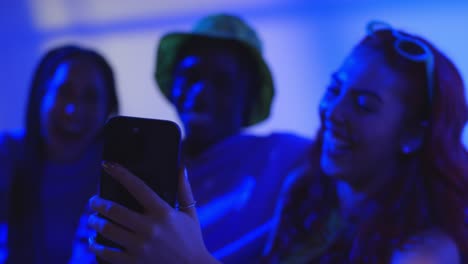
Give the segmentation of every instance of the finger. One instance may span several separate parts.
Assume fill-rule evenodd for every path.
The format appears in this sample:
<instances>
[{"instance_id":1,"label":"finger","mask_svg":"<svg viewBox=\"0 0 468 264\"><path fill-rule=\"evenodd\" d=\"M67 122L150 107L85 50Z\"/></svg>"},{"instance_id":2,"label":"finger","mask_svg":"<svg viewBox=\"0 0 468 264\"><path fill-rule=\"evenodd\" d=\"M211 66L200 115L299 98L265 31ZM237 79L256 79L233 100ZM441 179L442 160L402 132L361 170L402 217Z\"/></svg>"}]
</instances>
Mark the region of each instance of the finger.
<instances>
[{"instance_id":1,"label":"finger","mask_svg":"<svg viewBox=\"0 0 468 264\"><path fill-rule=\"evenodd\" d=\"M146 218L142 215L114 202L103 199L97 196L93 196L90 200L89 204L91 209L95 211L105 217L121 225L131 231L138 233L148 233L151 229L149 228L150 224Z\"/></svg>"},{"instance_id":2,"label":"finger","mask_svg":"<svg viewBox=\"0 0 468 264\"><path fill-rule=\"evenodd\" d=\"M95 254L97 258L101 259L113 264L128 264L133 263L129 255L126 253L120 250L108 247L106 247L95 242L90 242L89 248L91 252Z\"/></svg>"},{"instance_id":3,"label":"finger","mask_svg":"<svg viewBox=\"0 0 468 264\"><path fill-rule=\"evenodd\" d=\"M137 245L138 240L135 233L132 233L117 225L97 215L93 214L88 219L88 226L93 229L104 237L118 244L128 250L132 248L132 245Z\"/></svg>"},{"instance_id":4,"label":"finger","mask_svg":"<svg viewBox=\"0 0 468 264\"><path fill-rule=\"evenodd\" d=\"M103 168L113 177L125 187L128 191L143 207L147 211L157 210L157 213L163 213L167 212L172 209L166 202L162 199L149 187L140 179L134 175L129 171L121 166L115 163L103 162Z\"/></svg>"},{"instance_id":5,"label":"finger","mask_svg":"<svg viewBox=\"0 0 468 264\"><path fill-rule=\"evenodd\" d=\"M183 169L179 174L178 196L179 204L181 205L180 210L186 213L192 218L198 221L198 218L195 205L196 202L193 196L192 190L189 182L187 173L186 169Z\"/></svg>"}]
</instances>

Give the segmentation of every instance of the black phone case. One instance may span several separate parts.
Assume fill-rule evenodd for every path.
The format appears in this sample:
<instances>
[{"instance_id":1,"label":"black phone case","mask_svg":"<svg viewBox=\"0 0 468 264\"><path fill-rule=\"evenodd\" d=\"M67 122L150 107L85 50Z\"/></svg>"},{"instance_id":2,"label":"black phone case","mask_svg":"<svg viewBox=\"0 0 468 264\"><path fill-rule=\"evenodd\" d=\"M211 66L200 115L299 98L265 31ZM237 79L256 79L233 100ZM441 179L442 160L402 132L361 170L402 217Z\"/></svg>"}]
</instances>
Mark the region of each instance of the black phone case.
<instances>
[{"instance_id":1,"label":"black phone case","mask_svg":"<svg viewBox=\"0 0 468 264\"><path fill-rule=\"evenodd\" d=\"M171 121L118 116L113 118L108 121L104 129L104 139L103 160L120 164L129 170L136 176L140 178L163 199L169 204L174 207L176 203L178 180L178 173L180 164L180 150L181 134L179 126ZM142 206L129 194L127 190L116 181L103 170L102 170L99 187L99 194L102 198L116 202L132 210L139 212L143 212ZM125 249L97 234L96 239L97 243L108 246L125 250ZM98 263L107 263L103 261L98 259Z\"/></svg>"}]
</instances>

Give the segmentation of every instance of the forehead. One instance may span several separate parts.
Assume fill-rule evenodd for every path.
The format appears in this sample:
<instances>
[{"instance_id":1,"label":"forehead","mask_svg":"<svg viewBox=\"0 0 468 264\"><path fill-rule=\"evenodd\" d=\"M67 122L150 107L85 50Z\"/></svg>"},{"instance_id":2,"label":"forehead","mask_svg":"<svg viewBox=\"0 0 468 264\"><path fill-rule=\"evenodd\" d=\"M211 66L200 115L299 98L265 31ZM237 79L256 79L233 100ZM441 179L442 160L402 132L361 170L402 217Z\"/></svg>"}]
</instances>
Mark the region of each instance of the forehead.
<instances>
[{"instance_id":1,"label":"forehead","mask_svg":"<svg viewBox=\"0 0 468 264\"><path fill-rule=\"evenodd\" d=\"M240 66L241 62L241 57L244 56L237 48L231 45L228 46L210 45L202 48L190 49L184 52L178 64L180 66L188 67L202 64L200 65L206 66L215 65L219 67L233 67Z\"/></svg>"},{"instance_id":2,"label":"forehead","mask_svg":"<svg viewBox=\"0 0 468 264\"><path fill-rule=\"evenodd\" d=\"M385 61L382 55L375 51L363 48L361 49L355 49L345 60L334 76L346 87L350 89L362 89L376 94L383 98L400 98L401 91L407 87L406 83L401 74L398 73L389 66Z\"/></svg>"},{"instance_id":3,"label":"forehead","mask_svg":"<svg viewBox=\"0 0 468 264\"><path fill-rule=\"evenodd\" d=\"M100 92L105 90L105 83L103 73L101 69L92 60L83 58L74 59L66 60L60 63L56 68L52 75L50 84L54 87L61 85L65 83L72 83L74 88L99 90Z\"/></svg>"},{"instance_id":4,"label":"forehead","mask_svg":"<svg viewBox=\"0 0 468 264\"><path fill-rule=\"evenodd\" d=\"M81 58L76 58L72 59L66 60L58 64L53 73L52 78L54 82L59 81L66 81L71 79L77 81L85 82L102 81L104 78L102 71L91 59Z\"/></svg>"}]
</instances>

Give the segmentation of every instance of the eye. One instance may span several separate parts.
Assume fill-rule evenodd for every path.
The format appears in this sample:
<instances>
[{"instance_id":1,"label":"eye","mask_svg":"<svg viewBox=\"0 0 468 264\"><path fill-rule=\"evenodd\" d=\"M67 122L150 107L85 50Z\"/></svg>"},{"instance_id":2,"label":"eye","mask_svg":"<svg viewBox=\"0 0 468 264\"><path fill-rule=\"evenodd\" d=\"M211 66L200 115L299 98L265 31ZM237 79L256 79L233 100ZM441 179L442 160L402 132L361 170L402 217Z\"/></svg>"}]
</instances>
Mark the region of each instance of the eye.
<instances>
[{"instance_id":1,"label":"eye","mask_svg":"<svg viewBox=\"0 0 468 264\"><path fill-rule=\"evenodd\" d=\"M173 83L172 95L173 99L177 99L178 98L193 84L199 81L201 77L199 73L194 69L190 68L184 68L186 69L181 69L176 72L174 76Z\"/></svg>"},{"instance_id":2,"label":"eye","mask_svg":"<svg viewBox=\"0 0 468 264\"><path fill-rule=\"evenodd\" d=\"M176 76L176 79L182 80L186 83L193 83L197 82L200 78L200 74L196 71L193 69L186 69L178 73Z\"/></svg>"},{"instance_id":3,"label":"eye","mask_svg":"<svg viewBox=\"0 0 468 264\"><path fill-rule=\"evenodd\" d=\"M58 97L62 99L68 100L72 98L73 98L73 93L71 88L66 84L63 84L58 87L57 88L56 92L57 96Z\"/></svg>"},{"instance_id":4,"label":"eye","mask_svg":"<svg viewBox=\"0 0 468 264\"><path fill-rule=\"evenodd\" d=\"M377 111L378 105L377 106L378 103L374 101L376 100L369 97L371 96L363 95L357 95L355 99L356 106L360 109L366 112L373 112Z\"/></svg>"},{"instance_id":5,"label":"eye","mask_svg":"<svg viewBox=\"0 0 468 264\"><path fill-rule=\"evenodd\" d=\"M334 86L329 86L328 89L328 93L333 94L331 95L338 96L340 93L340 88L336 85L332 85Z\"/></svg>"},{"instance_id":6,"label":"eye","mask_svg":"<svg viewBox=\"0 0 468 264\"><path fill-rule=\"evenodd\" d=\"M99 100L98 99L97 88L93 87L88 88L85 94L84 95L83 99L85 103L90 104L97 104Z\"/></svg>"},{"instance_id":7,"label":"eye","mask_svg":"<svg viewBox=\"0 0 468 264\"><path fill-rule=\"evenodd\" d=\"M341 91L341 87L335 82L332 82L327 88L325 95L326 98L333 98L339 96Z\"/></svg>"}]
</instances>

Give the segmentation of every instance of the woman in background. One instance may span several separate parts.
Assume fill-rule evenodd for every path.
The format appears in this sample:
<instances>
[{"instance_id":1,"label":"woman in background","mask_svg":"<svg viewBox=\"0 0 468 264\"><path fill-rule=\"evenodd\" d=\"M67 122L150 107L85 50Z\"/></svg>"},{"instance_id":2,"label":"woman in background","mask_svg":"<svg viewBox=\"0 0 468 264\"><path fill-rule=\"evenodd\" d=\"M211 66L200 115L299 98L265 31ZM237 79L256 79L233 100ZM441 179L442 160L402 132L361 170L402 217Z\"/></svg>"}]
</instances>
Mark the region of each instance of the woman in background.
<instances>
[{"instance_id":1,"label":"woman in background","mask_svg":"<svg viewBox=\"0 0 468 264\"><path fill-rule=\"evenodd\" d=\"M107 61L95 51L72 45L67 45L55 48L47 52L38 64L32 80L27 107L25 129L19 133L4 133L0 139L0 172L2 207L1 221L8 222L8 252L7 263L65 263L69 260L74 237L80 218L86 207L87 200L97 189L97 182L100 171L101 147L100 132L108 117L118 112L118 103L113 72Z\"/></svg>"}]
</instances>

